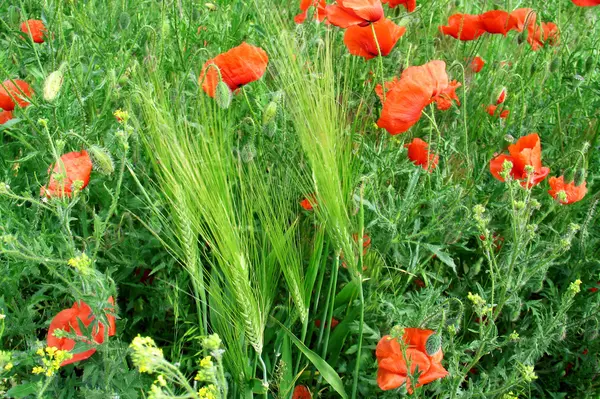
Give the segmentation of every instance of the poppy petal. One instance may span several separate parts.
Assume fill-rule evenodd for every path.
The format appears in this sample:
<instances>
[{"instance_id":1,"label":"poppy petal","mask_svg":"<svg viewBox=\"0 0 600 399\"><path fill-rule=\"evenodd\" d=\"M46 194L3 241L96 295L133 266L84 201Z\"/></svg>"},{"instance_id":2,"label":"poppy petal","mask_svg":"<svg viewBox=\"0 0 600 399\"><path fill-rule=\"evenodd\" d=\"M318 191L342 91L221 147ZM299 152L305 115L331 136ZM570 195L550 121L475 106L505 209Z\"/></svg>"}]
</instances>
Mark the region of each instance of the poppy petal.
<instances>
[{"instance_id":1,"label":"poppy petal","mask_svg":"<svg viewBox=\"0 0 600 399\"><path fill-rule=\"evenodd\" d=\"M377 382L380 389L384 390L388 390L395 389L401 386L406 382L407 378L406 376L399 375L380 368L377 373Z\"/></svg>"}]
</instances>

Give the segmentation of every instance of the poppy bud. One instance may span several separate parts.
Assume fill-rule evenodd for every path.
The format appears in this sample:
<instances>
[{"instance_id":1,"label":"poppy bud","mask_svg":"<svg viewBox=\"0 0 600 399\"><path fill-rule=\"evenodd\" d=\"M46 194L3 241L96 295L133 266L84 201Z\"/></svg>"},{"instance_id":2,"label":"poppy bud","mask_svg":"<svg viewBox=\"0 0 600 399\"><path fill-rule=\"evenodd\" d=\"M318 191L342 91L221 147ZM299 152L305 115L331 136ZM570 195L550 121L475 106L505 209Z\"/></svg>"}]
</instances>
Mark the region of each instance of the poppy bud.
<instances>
[{"instance_id":1,"label":"poppy bud","mask_svg":"<svg viewBox=\"0 0 600 399\"><path fill-rule=\"evenodd\" d=\"M585 168L580 168L575 172L574 181L576 187L577 185L577 187L583 184L585 180L586 176L586 172Z\"/></svg>"},{"instance_id":2,"label":"poppy bud","mask_svg":"<svg viewBox=\"0 0 600 399\"><path fill-rule=\"evenodd\" d=\"M102 174L107 175L111 175L114 171L114 163L110 154L107 150L101 147L96 145L92 145L89 149L89 153L91 157L94 168L96 170Z\"/></svg>"},{"instance_id":3,"label":"poppy bud","mask_svg":"<svg viewBox=\"0 0 600 399\"><path fill-rule=\"evenodd\" d=\"M567 184L573 182L575 175L575 168L568 168L564 173L564 182Z\"/></svg>"},{"instance_id":4,"label":"poppy bud","mask_svg":"<svg viewBox=\"0 0 600 399\"><path fill-rule=\"evenodd\" d=\"M231 90L224 81L220 81L216 87L215 95L215 99L218 105L223 109L228 109L231 103L232 99L232 94Z\"/></svg>"},{"instance_id":5,"label":"poppy bud","mask_svg":"<svg viewBox=\"0 0 600 399\"><path fill-rule=\"evenodd\" d=\"M130 18L129 14L126 12L122 12L119 16L118 24L120 29L122 30L126 30L129 27L131 19Z\"/></svg>"},{"instance_id":6,"label":"poppy bud","mask_svg":"<svg viewBox=\"0 0 600 399\"><path fill-rule=\"evenodd\" d=\"M17 6L10 6L8 9L8 20L11 25L18 25L21 19L21 15L20 10Z\"/></svg>"},{"instance_id":7,"label":"poppy bud","mask_svg":"<svg viewBox=\"0 0 600 399\"><path fill-rule=\"evenodd\" d=\"M271 101L267 106L263 112L263 116L262 120L263 126L270 124L270 123L275 117L276 116L278 107L276 102L275 101Z\"/></svg>"},{"instance_id":8,"label":"poppy bud","mask_svg":"<svg viewBox=\"0 0 600 399\"><path fill-rule=\"evenodd\" d=\"M558 58L554 58L550 65L549 70L550 68L550 72L556 72L559 68L560 64L560 60Z\"/></svg>"},{"instance_id":9,"label":"poppy bud","mask_svg":"<svg viewBox=\"0 0 600 399\"><path fill-rule=\"evenodd\" d=\"M531 76L532 75L534 75L536 71L536 64L534 63L532 63L530 71Z\"/></svg>"},{"instance_id":10,"label":"poppy bud","mask_svg":"<svg viewBox=\"0 0 600 399\"><path fill-rule=\"evenodd\" d=\"M440 334L435 333L431 335L430 335L426 342L425 348L426 348L427 355L432 356L438 352L441 348L442 339Z\"/></svg>"},{"instance_id":11,"label":"poppy bud","mask_svg":"<svg viewBox=\"0 0 600 399\"><path fill-rule=\"evenodd\" d=\"M49 102L53 101L59 93L63 83L64 77L63 71L65 64L62 64L58 70L53 72L49 74L44 83L43 94L44 99Z\"/></svg>"},{"instance_id":12,"label":"poppy bud","mask_svg":"<svg viewBox=\"0 0 600 399\"><path fill-rule=\"evenodd\" d=\"M524 33L519 34L517 37L517 42L519 45L523 43L526 39L525 35L525 31L522 32Z\"/></svg>"}]
</instances>

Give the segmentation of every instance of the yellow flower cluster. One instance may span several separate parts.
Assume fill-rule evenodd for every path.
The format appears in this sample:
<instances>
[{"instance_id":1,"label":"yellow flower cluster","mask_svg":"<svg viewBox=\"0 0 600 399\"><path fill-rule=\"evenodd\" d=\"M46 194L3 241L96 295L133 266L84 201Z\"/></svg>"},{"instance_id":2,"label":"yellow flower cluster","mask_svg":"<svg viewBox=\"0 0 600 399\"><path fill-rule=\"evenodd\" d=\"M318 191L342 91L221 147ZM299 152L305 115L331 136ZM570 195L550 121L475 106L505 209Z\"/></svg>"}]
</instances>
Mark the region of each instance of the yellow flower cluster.
<instances>
[{"instance_id":1,"label":"yellow flower cluster","mask_svg":"<svg viewBox=\"0 0 600 399\"><path fill-rule=\"evenodd\" d=\"M74 268L80 272L81 274L85 275L89 274L90 270L91 262L90 258L84 253L81 254L81 255L74 258L69 259L68 261L68 265Z\"/></svg>"},{"instance_id":2,"label":"yellow flower cluster","mask_svg":"<svg viewBox=\"0 0 600 399\"><path fill-rule=\"evenodd\" d=\"M218 397L218 392L217 387L213 384L209 385L201 388L198 392L199 399L217 399Z\"/></svg>"},{"instance_id":3,"label":"yellow flower cluster","mask_svg":"<svg viewBox=\"0 0 600 399\"><path fill-rule=\"evenodd\" d=\"M72 358L72 354L68 351L60 350L54 347L47 347L44 349L40 348L36 352L42 359L43 366L37 366L32 369L32 374L44 374L49 377L53 376L60 367L61 363L64 361Z\"/></svg>"},{"instance_id":4,"label":"yellow flower cluster","mask_svg":"<svg viewBox=\"0 0 600 399\"><path fill-rule=\"evenodd\" d=\"M131 343L130 347L133 351L132 358L134 365L143 373L154 373L165 361L162 349L158 348L152 338L148 337L141 337L139 334Z\"/></svg>"}]
</instances>

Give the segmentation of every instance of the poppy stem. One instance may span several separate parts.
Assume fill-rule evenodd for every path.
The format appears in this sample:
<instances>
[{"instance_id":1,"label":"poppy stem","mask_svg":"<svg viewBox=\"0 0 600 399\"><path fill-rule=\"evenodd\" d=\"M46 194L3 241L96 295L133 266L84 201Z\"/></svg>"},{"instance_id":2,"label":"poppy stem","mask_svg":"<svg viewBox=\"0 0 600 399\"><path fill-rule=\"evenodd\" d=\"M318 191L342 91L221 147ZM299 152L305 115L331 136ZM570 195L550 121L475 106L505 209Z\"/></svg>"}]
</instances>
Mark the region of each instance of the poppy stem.
<instances>
[{"instance_id":1,"label":"poppy stem","mask_svg":"<svg viewBox=\"0 0 600 399\"><path fill-rule=\"evenodd\" d=\"M370 24L371 28L378 53L378 57L379 71L380 77L382 84L382 97L384 103L386 98L385 82L384 78L383 59L381 50L376 33L374 26L374 24Z\"/></svg>"}]
</instances>

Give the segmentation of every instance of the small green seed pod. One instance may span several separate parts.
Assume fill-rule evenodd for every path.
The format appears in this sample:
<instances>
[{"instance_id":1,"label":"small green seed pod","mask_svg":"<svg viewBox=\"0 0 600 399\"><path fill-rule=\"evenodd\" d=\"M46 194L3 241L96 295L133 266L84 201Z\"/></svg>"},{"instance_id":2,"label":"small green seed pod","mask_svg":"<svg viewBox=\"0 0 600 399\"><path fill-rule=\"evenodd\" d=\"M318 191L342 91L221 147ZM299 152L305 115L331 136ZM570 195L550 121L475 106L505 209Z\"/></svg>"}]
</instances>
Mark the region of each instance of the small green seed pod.
<instances>
[{"instance_id":1,"label":"small green seed pod","mask_svg":"<svg viewBox=\"0 0 600 399\"><path fill-rule=\"evenodd\" d=\"M441 348L442 340L441 335L434 333L427 339L425 347L426 351L429 356L432 356L438 352Z\"/></svg>"},{"instance_id":2,"label":"small green seed pod","mask_svg":"<svg viewBox=\"0 0 600 399\"><path fill-rule=\"evenodd\" d=\"M555 72L559 69L560 65L560 61L559 58L554 58L550 64L549 69L551 73Z\"/></svg>"}]
</instances>

